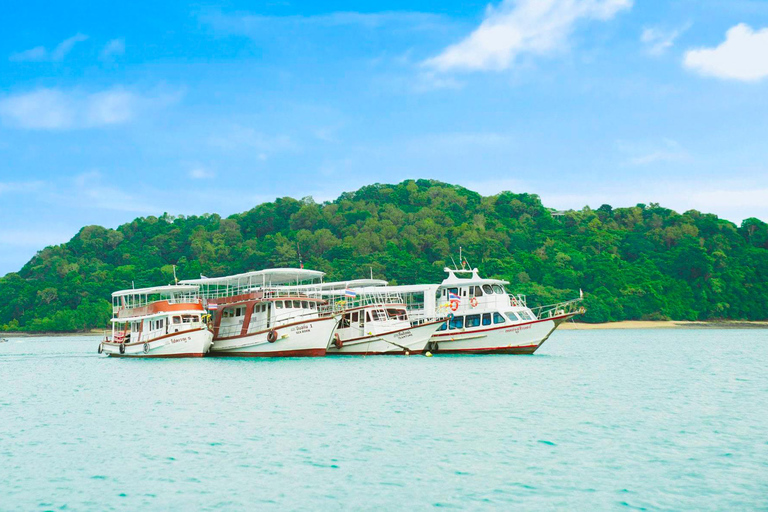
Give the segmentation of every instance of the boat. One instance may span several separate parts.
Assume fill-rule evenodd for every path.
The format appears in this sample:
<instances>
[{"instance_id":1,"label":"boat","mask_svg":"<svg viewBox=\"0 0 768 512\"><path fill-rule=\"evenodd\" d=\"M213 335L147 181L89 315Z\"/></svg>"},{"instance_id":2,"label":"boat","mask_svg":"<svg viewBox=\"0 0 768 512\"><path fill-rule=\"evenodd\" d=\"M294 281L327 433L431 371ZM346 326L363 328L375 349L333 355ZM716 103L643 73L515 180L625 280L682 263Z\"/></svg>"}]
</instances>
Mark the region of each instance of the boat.
<instances>
[{"instance_id":1,"label":"boat","mask_svg":"<svg viewBox=\"0 0 768 512\"><path fill-rule=\"evenodd\" d=\"M419 322L411 322L405 301L401 295L392 291L387 285L387 281L371 280L357 280L345 282L324 283L320 287L322 296L327 299L332 310L340 315L332 343L328 348L328 355L407 355L424 353L432 335L446 320L446 315L423 319Z\"/></svg>"},{"instance_id":2,"label":"boat","mask_svg":"<svg viewBox=\"0 0 768 512\"><path fill-rule=\"evenodd\" d=\"M164 286L117 291L112 294L113 307L112 332L99 344L98 352L115 357L201 357L211 348L213 335L206 322L207 315L199 295L199 287L186 285L169 285Z\"/></svg>"},{"instance_id":3,"label":"boat","mask_svg":"<svg viewBox=\"0 0 768 512\"><path fill-rule=\"evenodd\" d=\"M279 268L256 271L222 277L185 280L179 283L199 286L207 308L213 315L213 345L209 354L213 356L265 357L311 357L324 356L334 334L337 318L326 309L326 301L311 292L311 283L319 283L325 274L319 271L289 268Z\"/></svg>"},{"instance_id":4,"label":"boat","mask_svg":"<svg viewBox=\"0 0 768 512\"><path fill-rule=\"evenodd\" d=\"M559 325L576 315L584 313L584 308L580 306L581 298L533 309L528 308L526 296L510 294L504 287L510 283L503 280L481 278L477 268L446 268L445 271L448 275L440 285L418 285L390 287L390 290L405 296L411 320L416 322L435 317L435 312L447 312L449 320L437 329L426 348L435 354L468 353L487 353L532 354L541 347Z\"/></svg>"}]
</instances>

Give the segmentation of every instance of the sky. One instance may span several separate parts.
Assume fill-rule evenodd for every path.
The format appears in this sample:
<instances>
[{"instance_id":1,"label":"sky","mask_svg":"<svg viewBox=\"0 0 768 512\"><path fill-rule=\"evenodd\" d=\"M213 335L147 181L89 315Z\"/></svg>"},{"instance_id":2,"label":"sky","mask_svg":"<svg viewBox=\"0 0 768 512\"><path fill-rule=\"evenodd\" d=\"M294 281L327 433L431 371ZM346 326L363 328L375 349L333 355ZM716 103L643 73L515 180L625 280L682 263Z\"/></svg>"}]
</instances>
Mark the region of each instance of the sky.
<instances>
[{"instance_id":1,"label":"sky","mask_svg":"<svg viewBox=\"0 0 768 512\"><path fill-rule=\"evenodd\" d=\"M698 209L739 223L749 217L768 218L768 0L630 0L352 1L96 2L44 2L31 0L2 10L0 29L0 275L17 270L42 247L67 241L87 224L115 227L140 216L169 214L237 213L282 196L325 201L368 184L427 178L460 184L489 196L504 190L539 194L546 206L561 209L656 202L679 211Z\"/></svg>"}]
</instances>

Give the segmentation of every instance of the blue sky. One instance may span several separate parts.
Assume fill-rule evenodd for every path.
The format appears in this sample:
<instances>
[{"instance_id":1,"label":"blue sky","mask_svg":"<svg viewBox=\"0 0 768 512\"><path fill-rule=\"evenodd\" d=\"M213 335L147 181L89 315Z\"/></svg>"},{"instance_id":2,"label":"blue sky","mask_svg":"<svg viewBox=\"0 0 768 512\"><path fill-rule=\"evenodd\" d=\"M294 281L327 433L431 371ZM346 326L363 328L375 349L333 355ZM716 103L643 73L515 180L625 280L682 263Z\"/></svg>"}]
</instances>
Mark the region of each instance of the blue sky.
<instances>
[{"instance_id":1,"label":"blue sky","mask_svg":"<svg viewBox=\"0 0 768 512\"><path fill-rule=\"evenodd\" d=\"M657 202L680 211L695 208L739 222L749 216L768 218L768 3L763 0L588 0L420 1L360 2L135 2L24 2L0 17L0 275L18 269L41 247L68 240L85 224L115 226L144 215L240 212L281 195L326 200L369 183L428 177L461 184L486 194L507 190L538 193L546 205L559 208Z\"/></svg>"}]
</instances>

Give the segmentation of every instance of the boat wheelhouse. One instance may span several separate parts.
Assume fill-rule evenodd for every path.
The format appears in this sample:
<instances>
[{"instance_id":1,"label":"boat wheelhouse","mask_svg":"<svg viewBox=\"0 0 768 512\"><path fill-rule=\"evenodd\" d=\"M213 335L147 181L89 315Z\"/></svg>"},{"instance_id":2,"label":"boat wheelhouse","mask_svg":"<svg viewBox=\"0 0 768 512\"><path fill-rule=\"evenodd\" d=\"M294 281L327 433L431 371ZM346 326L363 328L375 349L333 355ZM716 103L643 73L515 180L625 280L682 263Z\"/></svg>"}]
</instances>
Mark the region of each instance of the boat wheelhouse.
<instances>
[{"instance_id":1,"label":"boat wheelhouse","mask_svg":"<svg viewBox=\"0 0 768 512\"><path fill-rule=\"evenodd\" d=\"M435 311L448 313L450 319L432 335L428 349L437 353L495 353L532 354L543 344L561 323L584 311L578 299L532 309L528 307L526 296L509 294L505 288L507 281L481 278L477 269L445 269L449 276L439 285L419 285L390 287L406 298L412 321L421 321L435 316Z\"/></svg>"},{"instance_id":2,"label":"boat wheelhouse","mask_svg":"<svg viewBox=\"0 0 768 512\"><path fill-rule=\"evenodd\" d=\"M199 285L207 307L213 314L213 344L210 355L252 357L269 357L324 356L335 329L336 319L324 309L325 301L316 295L309 294L312 286L322 281L323 272L301 269L281 268L249 272L230 276L186 280L181 283Z\"/></svg>"},{"instance_id":3,"label":"boat wheelhouse","mask_svg":"<svg viewBox=\"0 0 768 512\"><path fill-rule=\"evenodd\" d=\"M200 287L183 285L165 286L118 291L112 294L113 308L112 333L99 344L99 353L120 357L201 357L210 349L213 336L206 323L206 312L198 293Z\"/></svg>"},{"instance_id":4,"label":"boat wheelhouse","mask_svg":"<svg viewBox=\"0 0 768 512\"><path fill-rule=\"evenodd\" d=\"M376 280L357 280L345 282L323 283L320 288L322 296L328 300L331 310L340 315L332 343L328 348L328 355L390 355L399 354L406 355L423 353L432 335L445 321L445 314L442 318L436 317L420 322L411 322L405 301L401 295L390 290L386 281Z\"/></svg>"}]
</instances>

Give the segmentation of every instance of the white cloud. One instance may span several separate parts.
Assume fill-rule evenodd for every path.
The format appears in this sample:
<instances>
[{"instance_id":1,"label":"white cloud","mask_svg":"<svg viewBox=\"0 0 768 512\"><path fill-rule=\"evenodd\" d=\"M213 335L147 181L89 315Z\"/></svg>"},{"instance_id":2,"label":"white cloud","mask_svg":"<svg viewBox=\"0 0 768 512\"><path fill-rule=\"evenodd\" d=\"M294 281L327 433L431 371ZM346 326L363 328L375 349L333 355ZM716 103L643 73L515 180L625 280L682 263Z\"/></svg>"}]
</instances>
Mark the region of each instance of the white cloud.
<instances>
[{"instance_id":1,"label":"white cloud","mask_svg":"<svg viewBox=\"0 0 768 512\"><path fill-rule=\"evenodd\" d=\"M668 50L673 47L677 39L692 26L688 24L675 30L665 30L660 28L654 27L645 28L641 35L641 41L646 47L647 52L651 55L656 56L662 55Z\"/></svg>"},{"instance_id":2,"label":"white cloud","mask_svg":"<svg viewBox=\"0 0 768 512\"><path fill-rule=\"evenodd\" d=\"M89 94L78 90L65 91L60 89L39 89L35 91L10 95L0 99L0 118L6 125L23 129L54 130L80 129L123 124L133 119L139 111L153 107L157 108L178 101L179 94L148 96L142 96L119 87Z\"/></svg>"},{"instance_id":3,"label":"white cloud","mask_svg":"<svg viewBox=\"0 0 768 512\"><path fill-rule=\"evenodd\" d=\"M102 50L99 57L103 60L107 60L113 56L123 55L125 52L125 43L123 39L113 39L106 44Z\"/></svg>"},{"instance_id":4,"label":"white cloud","mask_svg":"<svg viewBox=\"0 0 768 512\"><path fill-rule=\"evenodd\" d=\"M756 31L746 24L740 24L728 30L725 42L714 48L704 48L689 50L684 56L684 67L706 76L744 81L757 81L768 76L768 28Z\"/></svg>"},{"instance_id":5,"label":"white cloud","mask_svg":"<svg viewBox=\"0 0 768 512\"><path fill-rule=\"evenodd\" d=\"M59 43L53 51L49 52L42 45L25 51L10 55L10 60L19 62L28 61L53 61L55 62L62 61L71 51L77 43L87 40L89 36L79 33Z\"/></svg>"},{"instance_id":6,"label":"white cloud","mask_svg":"<svg viewBox=\"0 0 768 512\"><path fill-rule=\"evenodd\" d=\"M46 184L41 181L29 181L27 182L0 182L0 195L10 193L15 194L33 192L38 190Z\"/></svg>"},{"instance_id":7,"label":"white cloud","mask_svg":"<svg viewBox=\"0 0 768 512\"><path fill-rule=\"evenodd\" d=\"M565 46L576 22L582 19L609 20L620 11L631 8L633 0L503 0L497 8L489 7L484 20L480 26L464 40L447 48L440 54L424 62L425 66L440 71L504 70L511 66L518 55L528 53L540 55L549 53Z\"/></svg>"}]
</instances>

